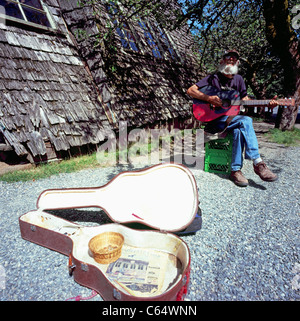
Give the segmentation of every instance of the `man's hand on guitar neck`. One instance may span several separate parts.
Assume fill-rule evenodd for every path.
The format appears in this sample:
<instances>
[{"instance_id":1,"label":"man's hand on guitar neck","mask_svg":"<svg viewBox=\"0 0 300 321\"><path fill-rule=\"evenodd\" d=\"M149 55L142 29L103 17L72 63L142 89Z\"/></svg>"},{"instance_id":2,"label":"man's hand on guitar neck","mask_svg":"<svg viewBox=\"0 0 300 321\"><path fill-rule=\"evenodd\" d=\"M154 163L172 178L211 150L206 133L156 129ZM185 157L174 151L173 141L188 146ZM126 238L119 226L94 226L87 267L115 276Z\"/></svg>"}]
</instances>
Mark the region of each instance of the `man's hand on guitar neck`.
<instances>
[{"instance_id":1,"label":"man's hand on guitar neck","mask_svg":"<svg viewBox=\"0 0 300 321\"><path fill-rule=\"evenodd\" d=\"M272 109L276 107L277 105L278 107L278 102L276 101L277 97L277 94L269 103L267 107L271 108ZM247 96L242 99L243 100L252 100Z\"/></svg>"},{"instance_id":2,"label":"man's hand on guitar neck","mask_svg":"<svg viewBox=\"0 0 300 321\"><path fill-rule=\"evenodd\" d=\"M278 104L276 100L274 99L277 99L277 95L275 96L274 97L269 103L268 107L273 109L274 108L277 106L278 106Z\"/></svg>"}]
</instances>

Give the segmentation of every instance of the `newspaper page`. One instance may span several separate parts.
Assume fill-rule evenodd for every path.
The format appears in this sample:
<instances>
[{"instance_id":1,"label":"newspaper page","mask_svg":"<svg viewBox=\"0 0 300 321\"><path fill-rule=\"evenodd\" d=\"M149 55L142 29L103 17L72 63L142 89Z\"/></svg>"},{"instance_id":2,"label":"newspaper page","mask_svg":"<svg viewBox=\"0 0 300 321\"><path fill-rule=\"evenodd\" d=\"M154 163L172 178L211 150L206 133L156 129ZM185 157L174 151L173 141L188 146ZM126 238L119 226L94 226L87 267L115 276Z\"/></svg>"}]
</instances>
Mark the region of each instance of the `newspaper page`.
<instances>
[{"instance_id":1,"label":"newspaper page","mask_svg":"<svg viewBox=\"0 0 300 321\"><path fill-rule=\"evenodd\" d=\"M168 253L152 249L125 247L122 250L122 255L118 260L108 265L106 272L106 274L110 281L118 288L134 296L155 296L164 292L174 281L178 275L178 260L175 256Z\"/></svg>"}]
</instances>

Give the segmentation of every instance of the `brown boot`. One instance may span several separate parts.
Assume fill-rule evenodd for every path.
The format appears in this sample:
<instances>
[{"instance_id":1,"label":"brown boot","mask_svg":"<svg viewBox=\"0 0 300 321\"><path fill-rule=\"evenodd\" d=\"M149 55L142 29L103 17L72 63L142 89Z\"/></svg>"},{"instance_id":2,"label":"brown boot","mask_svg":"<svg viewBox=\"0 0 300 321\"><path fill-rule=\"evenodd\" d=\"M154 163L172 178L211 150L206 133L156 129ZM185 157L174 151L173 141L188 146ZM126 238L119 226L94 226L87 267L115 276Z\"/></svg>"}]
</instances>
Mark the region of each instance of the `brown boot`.
<instances>
[{"instance_id":1,"label":"brown boot","mask_svg":"<svg viewBox=\"0 0 300 321\"><path fill-rule=\"evenodd\" d=\"M277 175L272 172L267 166L264 162L260 162L256 165L253 165L254 169L254 171L262 180L270 182L273 181L277 180Z\"/></svg>"},{"instance_id":2,"label":"brown boot","mask_svg":"<svg viewBox=\"0 0 300 321\"><path fill-rule=\"evenodd\" d=\"M236 171L232 171L229 178L238 186L242 187L246 187L248 184L248 180L245 178L240 170Z\"/></svg>"}]
</instances>

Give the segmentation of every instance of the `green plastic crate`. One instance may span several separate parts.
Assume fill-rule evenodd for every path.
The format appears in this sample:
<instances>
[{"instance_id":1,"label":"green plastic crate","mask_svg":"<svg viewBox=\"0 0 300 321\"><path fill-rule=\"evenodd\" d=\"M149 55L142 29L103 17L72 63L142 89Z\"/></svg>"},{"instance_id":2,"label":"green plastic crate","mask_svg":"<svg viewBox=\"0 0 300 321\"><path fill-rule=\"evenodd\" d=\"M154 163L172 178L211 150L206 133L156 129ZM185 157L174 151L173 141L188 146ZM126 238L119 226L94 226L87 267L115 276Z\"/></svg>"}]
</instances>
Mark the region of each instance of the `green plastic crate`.
<instances>
[{"instance_id":1,"label":"green plastic crate","mask_svg":"<svg viewBox=\"0 0 300 321\"><path fill-rule=\"evenodd\" d=\"M210 141L205 144L205 158L204 171L207 172L218 173L223 174L227 174L231 172L232 148L232 142L233 140L232 135L227 135L227 137L223 139L214 140Z\"/></svg>"},{"instance_id":2,"label":"green plastic crate","mask_svg":"<svg viewBox=\"0 0 300 321\"><path fill-rule=\"evenodd\" d=\"M225 152L221 151L213 151L211 150L205 153L205 166L204 170L207 172L220 173L230 173L231 171L231 158L232 160L231 151L229 154L226 150Z\"/></svg>"},{"instance_id":3,"label":"green plastic crate","mask_svg":"<svg viewBox=\"0 0 300 321\"><path fill-rule=\"evenodd\" d=\"M224 139L219 139L208 141L205 145L205 151L212 150L221 150L228 151L232 152L232 146L233 138L232 134L228 134Z\"/></svg>"}]
</instances>

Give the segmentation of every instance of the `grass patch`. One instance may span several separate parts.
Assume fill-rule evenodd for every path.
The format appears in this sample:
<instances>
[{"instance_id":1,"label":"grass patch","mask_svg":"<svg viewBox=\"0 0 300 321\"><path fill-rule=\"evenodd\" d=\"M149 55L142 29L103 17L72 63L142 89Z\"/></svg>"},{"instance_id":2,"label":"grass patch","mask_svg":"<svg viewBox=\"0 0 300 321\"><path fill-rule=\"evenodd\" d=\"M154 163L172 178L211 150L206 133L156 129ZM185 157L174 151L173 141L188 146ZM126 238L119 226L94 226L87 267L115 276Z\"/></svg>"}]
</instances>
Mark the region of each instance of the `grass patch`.
<instances>
[{"instance_id":1,"label":"grass patch","mask_svg":"<svg viewBox=\"0 0 300 321\"><path fill-rule=\"evenodd\" d=\"M78 171L89 168L99 167L100 165L96 158L96 151L95 153L78 157L72 158L68 160L63 160L59 162L55 162L44 164L39 165L31 169L12 172L0 176L0 180L7 182L30 181L45 178L62 173L69 173Z\"/></svg>"},{"instance_id":2,"label":"grass patch","mask_svg":"<svg viewBox=\"0 0 300 321\"><path fill-rule=\"evenodd\" d=\"M7 173L0 176L0 181L4 181L10 183L22 181L32 181L50 177L62 173L70 173L78 171L85 169L92 168L114 166L119 158L127 159L128 149L123 150L118 150L114 153L105 151L103 153L99 153L95 152L89 155L85 155L76 157L58 162L47 163L38 165L30 169L16 171ZM137 154L146 154L150 152L153 147L149 142L148 144L140 145L139 144Z\"/></svg>"},{"instance_id":3,"label":"grass patch","mask_svg":"<svg viewBox=\"0 0 300 321\"><path fill-rule=\"evenodd\" d=\"M283 131L279 129L273 128L275 129L270 129L268 133L265 134L270 141L275 143L287 145L285 146L299 146L300 144L300 129L294 128L293 130L289 131Z\"/></svg>"},{"instance_id":4,"label":"grass patch","mask_svg":"<svg viewBox=\"0 0 300 321\"><path fill-rule=\"evenodd\" d=\"M171 153L175 151L172 151L174 141L184 138L184 131L176 131L175 134L164 134L152 140L152 137L148 135L148 141L143 139L140 141L129 142L127 148L119 150L118 148L110 150L99 151L92 154L80 156L58 162L47 163L38 165L30 169L11 172L1 175L0 176L0 181L10 182L8 183L23 181L32 181L50 177L62 173L70 173L90 168L114 166L119 162L126 161L131 162L135 157L144 156L149 156L153 152L161 151L165 146L169 146L170 150L166 149ZM191 132L194 136L196 133L196 128Z\"/></svg>"}]
</instances>

